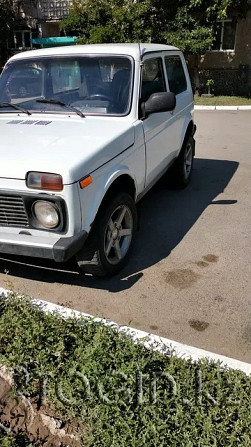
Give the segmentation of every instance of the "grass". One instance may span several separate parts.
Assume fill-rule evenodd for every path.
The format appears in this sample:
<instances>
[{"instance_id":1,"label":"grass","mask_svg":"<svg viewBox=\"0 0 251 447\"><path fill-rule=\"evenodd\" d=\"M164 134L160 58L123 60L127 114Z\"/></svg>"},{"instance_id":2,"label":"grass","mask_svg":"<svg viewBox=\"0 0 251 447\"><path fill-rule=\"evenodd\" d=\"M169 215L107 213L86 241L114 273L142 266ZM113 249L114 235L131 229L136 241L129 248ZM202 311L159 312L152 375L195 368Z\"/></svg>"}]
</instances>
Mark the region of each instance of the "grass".
<instances>
[{"instance_id":1,"label":"grass","mask_svg":"<svg viewBox=\"0 0 251 447\"><path fill-rule=\"evenodd\" d=\"M251 106L251 100L250 98L235 96L215 96L210 98L204 97L198 95L194 95L195 105L208 105L217 106L215 105L224 106L247 105Z\"/></svg>"},{"instance_id":2,"label":"grass","mask_svg":"<svg viewBox=\"0 0 251 447\"><path fill-rule=\"evenodd\" d=\"M214 363L204 359L196 363L172 356L165 356L160 353L147 350L139 343L135 344L129 337L118 333L115 329L90 320L64 319L59 315L46 314L24 297L20 298L12 292L7 299L0 298L0 364L4 364L15 369L16 390L23 393L27 398L41 400L44 396L42 391L46 382L46 397L51 410L60 418L80 423L82 429L83 445L91 447L227 447L250 447L251 419L251 381L243 372L223 368L219 363ZM6 444L6 447L16 447L22 444Z\"/></svg>"}]
</instances>

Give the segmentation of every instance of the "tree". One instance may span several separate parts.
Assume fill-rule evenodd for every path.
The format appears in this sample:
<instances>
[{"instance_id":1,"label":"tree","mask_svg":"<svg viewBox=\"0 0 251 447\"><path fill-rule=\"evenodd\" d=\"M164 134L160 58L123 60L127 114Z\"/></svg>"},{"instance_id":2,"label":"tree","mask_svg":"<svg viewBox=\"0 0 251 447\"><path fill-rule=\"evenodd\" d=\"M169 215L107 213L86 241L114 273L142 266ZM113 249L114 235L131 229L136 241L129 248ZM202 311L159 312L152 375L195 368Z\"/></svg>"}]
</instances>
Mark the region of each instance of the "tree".
<instances>
[{"instance_id":1,"label":"tree","mask_svg":"<svg viewBox=\"0 0 251 447\"><path fill-rule=\"evenodd\" d=\"M70 16L61 22L61 29L68 35L75 35L79 36L79 43L119 42L145 40L149 41L151 34L151 27L147 26L147 16L150 16L152 11L152 0L135 1L129 0L97 0L94 2L91 0L74 0L70 12Z\"/></svg>"},{"instance_id":2,"label":"tree","mask_svg":"<svg viewBox=\"0 0 251 447\"><path fill-rule=\"evenodd\" d=\"M12 5L12 2L9 0L0 0L0 67L6 60L8 56L8 48L7 41L8 43L8 38L12 35L16 20Z\"/></svg>"},{"instance_id":3,"label":"tree","mask_svg":"<svg viewBox=\"0 0 251 447\"><path fill-rule=\"evenodd\" d=\"M169 22L167 30L164 34L165 40L177 46L187 54L202 54L212 45L214 37L214 32L217 20L223 20L231 15L236 20L245 17L247 10L248 4L247 0L186 0L181 2L177 2L178 6L174 16Z\"/></svg>"},{"instance_id":4,"label":"tree","mask_svg":"<svg viewBox=\"0 0 251 447\"><path fill-rule=\"evenodd\" d=\"M155 42L173 45L181 49L186 55L191 54L195 55L193 61L193 72L195 88L198 88L199 81L197 68L199 55L203 54L213 44L217 20L222 20L230 16L235 20L245 17L248 6L248 0L118 0L73 0L69 17L61 22L61 28L66 34L79 36L78 43L133 42Z\"/></svg>"},{"instance_id":5,"label":"tree","mask_svg":"<svg viewBox=\"0 0 251 447\"><path fill-rule=\"evenodd\" d=\"M175 0L129 0L95 0L73 0L69 17L61 22L61 28L66 34L79 36L79 42L84 43L111 42L140 41L148 41L171 44L177 46L186 53L201 54L205 52L213 42L214 34L214 26L217 20L226 18L232 9L235 13L236 20L240 17L244 17L247 9L247 0Z\"/></svg>"}]
</instances>

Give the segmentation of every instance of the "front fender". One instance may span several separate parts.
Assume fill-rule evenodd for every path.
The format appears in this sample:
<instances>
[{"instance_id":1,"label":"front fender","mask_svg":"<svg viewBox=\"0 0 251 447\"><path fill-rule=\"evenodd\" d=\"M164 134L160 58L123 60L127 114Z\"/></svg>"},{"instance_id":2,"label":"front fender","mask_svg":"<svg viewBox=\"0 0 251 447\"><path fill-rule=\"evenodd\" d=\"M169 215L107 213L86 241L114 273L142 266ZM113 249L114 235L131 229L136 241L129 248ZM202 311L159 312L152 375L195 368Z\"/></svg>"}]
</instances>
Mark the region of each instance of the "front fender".
<instances>
[{"instance_id":1,"label":"front fender","mask_svg":"<svg viewBox=\"0 0 251 447\"><path fill-rule=\"evenodd\" d=\"M91 185L86 188L82 190L79 188L80 201L82 210L82 219L83 225L82 229L89 233L95 219L98 211L103 200L108 191L116 179L123 175L127 175L134 181L135 187L136 185L135 180L129 172L129 168L125 166L116 167L116 170L104 171L97 171L94 173L92 175L93 180Z\"/></svg>"}]
</instances>

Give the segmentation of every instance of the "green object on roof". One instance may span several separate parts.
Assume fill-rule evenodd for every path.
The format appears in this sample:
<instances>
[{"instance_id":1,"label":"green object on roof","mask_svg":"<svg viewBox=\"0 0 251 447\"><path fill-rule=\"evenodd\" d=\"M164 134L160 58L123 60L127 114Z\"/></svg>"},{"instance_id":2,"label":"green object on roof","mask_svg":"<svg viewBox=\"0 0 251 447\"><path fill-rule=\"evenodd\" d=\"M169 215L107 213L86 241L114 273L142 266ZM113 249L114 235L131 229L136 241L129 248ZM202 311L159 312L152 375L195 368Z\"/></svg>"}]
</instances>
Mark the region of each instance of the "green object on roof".
<instances>
[{"instance_id":1,"label":"green object on roof","mask_svg":"<svg viewBox=\"0 0 251 447\"><path fill-rule=\"evenodd\" d=\"M57 46L70 45L75 44L77 37L50 37L48 38L39 38L31 39L31 43L35 45L39 45L42 47L40 48L45 48Z\"/></svg>"}]
</instances>

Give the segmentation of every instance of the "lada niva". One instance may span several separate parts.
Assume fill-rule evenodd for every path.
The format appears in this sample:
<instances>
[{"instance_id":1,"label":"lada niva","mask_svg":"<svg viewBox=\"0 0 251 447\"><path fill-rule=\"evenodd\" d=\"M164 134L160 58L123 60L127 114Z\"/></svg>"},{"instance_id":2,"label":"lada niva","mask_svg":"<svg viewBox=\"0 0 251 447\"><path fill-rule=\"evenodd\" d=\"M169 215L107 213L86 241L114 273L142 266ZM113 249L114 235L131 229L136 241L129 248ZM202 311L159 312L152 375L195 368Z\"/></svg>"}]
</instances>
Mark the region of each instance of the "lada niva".
<instances>
[{"instance_id":1,"label":"lada niva","mask_svg":"<svg viewBox=\"0 0 251 447\"><path fill-rule=\"evenodd\" d=\"M113 275L125 265L131 254L137 228L137 203L164 173L178 186L185 187L190 181L195 150L193 108L193 93L184 57L180 50L171 46L156 44L101 44L33 50L17 54L7 61L0 78L0 252L5 253L53 259L57 262L63 262L74 256L83 271L98 276ZM22 90L16 87L22 79Z\"/></svg>"}]
</instances>

